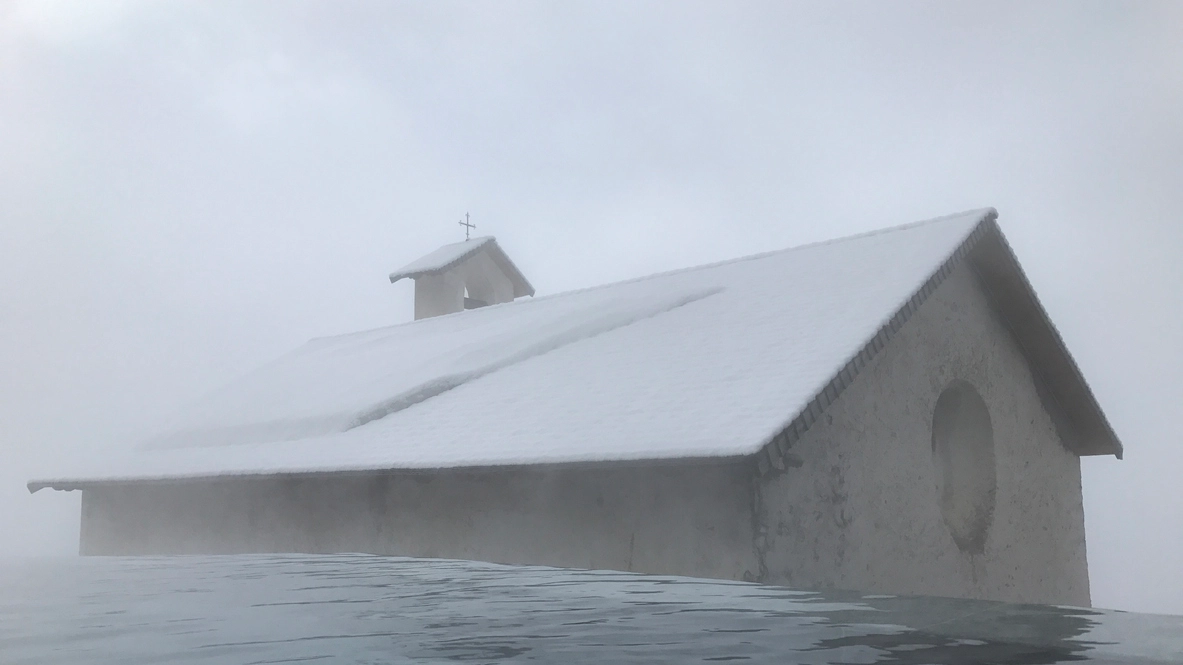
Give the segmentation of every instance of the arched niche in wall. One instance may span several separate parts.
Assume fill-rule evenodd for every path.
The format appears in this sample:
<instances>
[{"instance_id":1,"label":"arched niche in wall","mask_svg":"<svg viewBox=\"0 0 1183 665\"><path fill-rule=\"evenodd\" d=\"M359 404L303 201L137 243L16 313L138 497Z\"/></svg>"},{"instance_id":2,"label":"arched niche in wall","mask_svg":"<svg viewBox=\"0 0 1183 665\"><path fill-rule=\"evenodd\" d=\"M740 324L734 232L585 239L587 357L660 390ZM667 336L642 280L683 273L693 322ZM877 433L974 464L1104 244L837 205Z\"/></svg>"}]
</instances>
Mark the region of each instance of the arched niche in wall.
<instances>
[{"instance_id":1,"label":"arched niche in wall","mask_svg":"<svg viewBox=\"0 0 1183 665\"><path fill-rule=\"evenodd\" d=\"M936 472L937 494L943 519L959 549L965 553L978 554L983 552L995 508L996 486L996 471L993 430L987 405L974 387L966 381L955 380L946 387L937 400L932 419L932 455Z\"/></svg>"}]
</instances>

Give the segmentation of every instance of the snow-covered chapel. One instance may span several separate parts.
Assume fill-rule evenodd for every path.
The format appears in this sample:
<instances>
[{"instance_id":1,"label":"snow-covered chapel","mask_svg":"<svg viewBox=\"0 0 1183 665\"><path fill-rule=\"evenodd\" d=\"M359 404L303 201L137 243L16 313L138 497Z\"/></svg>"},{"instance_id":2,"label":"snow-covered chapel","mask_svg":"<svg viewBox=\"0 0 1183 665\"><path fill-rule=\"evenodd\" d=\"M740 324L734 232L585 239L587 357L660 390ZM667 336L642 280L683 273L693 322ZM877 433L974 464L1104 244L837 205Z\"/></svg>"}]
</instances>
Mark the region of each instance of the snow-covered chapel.
<instances>
[{"instance_id":1,"label":"snow-covered chapel","mask_svg":"<svg viewBox=\"0 0 1183 665\"><path fill-rule=\"evenodd\" d=\"M493 237L476 238L441 248L389 276L415 281L415 322L314 340L191 406L170 429L98 467L56 470L28 487L82 491L82 554L360 552L750 580L791 586L1089 605L1080 456L1121 455L1123 449L988 209L542 298Z\"/></svg>"}]
</instances>

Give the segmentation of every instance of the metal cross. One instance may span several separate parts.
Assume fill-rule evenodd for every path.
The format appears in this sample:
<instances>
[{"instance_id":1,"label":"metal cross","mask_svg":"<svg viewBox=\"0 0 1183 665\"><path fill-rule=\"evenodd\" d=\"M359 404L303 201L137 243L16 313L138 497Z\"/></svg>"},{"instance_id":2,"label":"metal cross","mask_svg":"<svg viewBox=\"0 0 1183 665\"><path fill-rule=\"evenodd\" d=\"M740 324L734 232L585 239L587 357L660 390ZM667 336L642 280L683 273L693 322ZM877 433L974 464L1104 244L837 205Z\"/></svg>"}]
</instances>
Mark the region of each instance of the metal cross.
<instances>
[{"instance_id":1,"label":"metal cross","mask_svg":"<svg viewBox=\"0 0 1183 665\"><path fill-rule=\"evenodd\" d=\"M470 239L470 230L476 228L476 225L469 223L469 215L470 214L466 213L464 221L460 221L459 224L465 227L466 241Z\"/></svg>"}]
</instances>

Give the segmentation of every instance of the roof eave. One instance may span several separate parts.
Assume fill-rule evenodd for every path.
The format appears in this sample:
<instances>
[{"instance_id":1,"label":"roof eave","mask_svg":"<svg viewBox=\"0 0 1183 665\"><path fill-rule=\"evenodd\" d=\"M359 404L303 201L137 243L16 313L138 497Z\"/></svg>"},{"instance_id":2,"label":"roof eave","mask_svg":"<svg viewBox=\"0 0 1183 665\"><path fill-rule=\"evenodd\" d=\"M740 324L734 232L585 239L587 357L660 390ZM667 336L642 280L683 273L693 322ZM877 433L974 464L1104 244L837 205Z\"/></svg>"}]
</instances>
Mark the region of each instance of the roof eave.
<instances>
[{"instance_id":1,"label":"roof eave","mask_svg":"<svg viewBox=\"0 0 1183 665\"><path fill-rule=\"evenodd\" d=\"M389 275L389 279L392 284L404 278L410 278L415 279L423 276L440 274L450 270L460 263L469 259L482 249L486 250L489 256L501 269L513 285L515 298L535 295L535 289L496 241L492 235L484 238L474 240L474 247L469 251L465 252L446 264L427 270L405 271L397 271Z\"/></svg>"},{"instance_id":2,"label":"roof eave","mask_svg":"<svg viewBox=\"0 0 1183 665\"><path fill-rule=\"evenodd\" d=\"M220 482L249 481L273 478L336 478L381 475L426 475L456 473L496 473L529 470L611 469L645 467L650 468L748 464L750 455L703 455L678 457L650 457L562 461L495 463L429 467L398 467L382 465L350 468L290 470L188 475L129 476L125 477L34 480L26 484L31 494L46 488L58 491L83 491L106 487L193 484Z\"/></svg>"},{"instance_id":3,"label":"roof eave","mask_svg":"<svg viewBox=\"0 0 1183 665\"><path fill-rule=\"evenodd\" d=\"M483 248L489 246L498 247L494 236L486 236L465 241L472 246L446 263L430 269L414 270L402 270L393 272L389 276L390 283L394 283L404 278L418 278L423 276L441 274L451 269L470 258Z\"/></svg>"},{"instance_id":4,"label":"roof eave","mask_svg":"<svg viewBox=\"0 0 1183 665\"><path fill-rule=\"evenodd\" d=\"M1113 455L1119 459L1123 457L1124 447L1106 417L1081 371L1051 319L1042 305L1010 246L993 218L983 222L989 228L966 258L1028 361L1044 399L1050 403L1057 428L1068 447L1081 456Z\"/></svg>"}]
</instances>

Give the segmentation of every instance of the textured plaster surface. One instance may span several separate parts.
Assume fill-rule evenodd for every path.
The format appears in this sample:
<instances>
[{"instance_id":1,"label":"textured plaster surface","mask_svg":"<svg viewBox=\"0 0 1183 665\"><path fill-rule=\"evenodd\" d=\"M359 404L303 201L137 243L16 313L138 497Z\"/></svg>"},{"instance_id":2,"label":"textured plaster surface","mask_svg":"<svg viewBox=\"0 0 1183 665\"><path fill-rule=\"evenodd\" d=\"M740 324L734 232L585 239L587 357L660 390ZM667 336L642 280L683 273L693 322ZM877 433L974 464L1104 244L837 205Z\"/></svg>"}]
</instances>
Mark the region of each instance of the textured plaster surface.
<instances>
[{"instance_id":1,"label":"textured plaster surface","mask_svg":"<svg viewBox=\"0 0 1183 665\"><path fill-rule=\"evenodd\" d=\"M1089 598L1079 458L1064 447L1019 348L992 308L971 271L963 266L954 272L791 450L804 464L770 476L761 483L756 512L758 578L766 582L806 587L830 587L888 593L925 594L1024 602L1089 605ZM941 515L932 449L931 426L934 407L943 389L956 379L972 383L987 404L993 428L997 484L994 509L982 554L960 551Z\"/></svg>"},{"instance_id":2,"label":"textured plaster surface","mask_svg":"<svg viewBox=\"0 0 1183 665\"><path fill-rule=\"evenodd\" d=\"M602 469L515 470L243 480L151 485L110 486L83 492L82 554L151 554L270 552L361 552L422 557L434 557L738 579L754 565L751 532L751 477L748 465L713 464Z\"/></svg>"}]
</instances>

